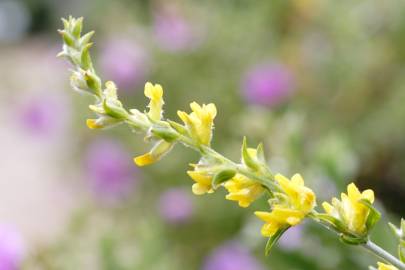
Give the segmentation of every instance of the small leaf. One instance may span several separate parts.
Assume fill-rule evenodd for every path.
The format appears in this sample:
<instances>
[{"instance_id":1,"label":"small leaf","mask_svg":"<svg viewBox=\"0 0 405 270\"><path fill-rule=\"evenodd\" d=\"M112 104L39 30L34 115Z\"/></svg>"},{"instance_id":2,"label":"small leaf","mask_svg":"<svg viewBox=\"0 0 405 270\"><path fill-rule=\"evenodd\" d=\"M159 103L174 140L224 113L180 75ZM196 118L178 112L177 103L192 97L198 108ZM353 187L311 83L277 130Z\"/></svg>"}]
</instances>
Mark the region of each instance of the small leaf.
<instances>
[{"instance_id":1,"label":"small leaf","mask_svg":"<svg viewBox=\"0 0 405 270\"><path fill-rule=\"evenodd\" d=\"M169 120L167 120L167 121L173 129L174 129L181 134L185 135L186 133L187 135L187 129L182 125L176 122Z\"/></svg>"},{"instance_id":2,"label":"small leaf","mask_svg":"<svg viewBox=\"0 0 405 270\"><path fill-rule=\"evenodd\" d=\"M87 43L84 47L81 54L81 61L82 67L83 69L87 69L92 68L92 64L90 55L89 50L93 43Z\"/></svg>"},{"instance_id":3,"label":"small leaf","mask_svg":"<svg viewBox=\"0 0 405 270\"><path fill-rule=\"evenodd\" d=\"M265 251L265 256L268 256L270 253L271 249L276 242L278 241L285 231L286 231L291 227L287 227L285 228L279 229L274 235L269 238L266 244Z\"/></svg>"},{"instance_id":4,"label":"small leaf","mask_svg":"<svg viewBox=\"0 0 405 270\"><path fill-rule=\"evenodd\" d=\"M163 140L161 140L157 142L151 150L150 153L159 160L165 155L173 149L174 143L170 143Z\"/></svg>"},{"instance_id":5,"label":"small leaf","mask_svg":"<svg viewBox=\"0 0 405 270\"><path fill-rule=\"evenodd\" d=\"M82 30L83 18L84 17L81 17L77 19L75 23L74 27L72 31L73 36L76 36L74 37L79 38Z\"/></svg>"},{"instance_id":6,"label":"small leaf","mask_svg":"<svg viewBox=\"0 0 405 270\"><path fill-rule=\"evenodd\" d=\"M358 201L367 207L368 207L370 211L366 221L366 226L368 230L371 230L379 220L381 218L381 214L369 201L365 199L362 199Z\"/></svg>"},{"instance_id":7,"label":"small leaf","mask_svg":"<svg viewBox=\"0 0 405 270\"><path fill-rule=\"evenodd\" d=\"M343 243L351 245L356 245L365 244L367 241L367 239L362 237L357 237L341 233L340 238L339 238Z\"/></svg>"},{"instance_id":8,"label":"small leaf","mask_svg":"<svg viewBox=\"0 0 405 270\"><path fill-rule=\"evenodd\" d=\"M69 28L69 24L68 20L64 19L66 18L61 18L62 21L65 29L68 29Z\"/></svg>"},{"instance_id":9,"label":"small leaf","mask_svg":"<svg viewBox=\"0 0 405 270\"><path fill-rule=\"evenodd\" d=\"M257 148L257 159L264 164L266 164L266 161L264 153L264 148L263 143L260 143Z\"/></svg>"},{"instance_id":10,"label":"small leaf","mask_svg":"<svg viewBox=\"0 0 405 270\"><path fill-rule=\"evenodd\" d=\"M128 116L128 112L123 108L119 101L116 102L105 99L103 103L103 107L107 114L112 117L118 119L124 119Z\"/></svg>"},{"instance_id":11,"label":"small leaf","mask_svg":"<svg viewBox=\"0 0 405 270\"><path fill-rule=\"evenodd\" d=\"M227 169L223 170L214 175L212 182L212 186L214 190L215 189L222 183L234 177L236 173L236 170L232 169Z\"/></svg>"},{"instance_id":12,"label":"small leaf","mask_svg":"<svg viewBox=\"0 0 405 270\"><path fill-rule=\"evenodd\" d=\"M101 91L101 82L99 78L93 73L88 71L86 71L84 75L84 78L86 82L88 87L92 90L93 90L95 94L99 96Z\"/></svg>"},{"instance_id":13,"label":"small leaf","mask_svg":"<svg viewBox=\"0 0 405 270\"><path fill-rule=\"evenodd\" d=\"M398 247L398 251L399 259L403 262L405 263L405 246L403 246L399 245Z\"/></svg>"},{"instance_id":14,"label":"small leaf","mask_svg":"<svg viewBox=\"0 0 405 270\"><path fill-rule=\"evenodd\" d=\"M343 232L347 229L346 228L343 222L336 218L330 215L326 214L316 214L316 217L320 219L329 223L337 229L338 231Z\"/></svg>"},{"instance_id":15,"label":"small leaf","mask_svg":"<svg viewBox=\"0 0 405 270\"><path fill-rule=\"evenodd\" d=\"M152 134L153 134L158 137L163 139L168 142L172 142L178 138L178 134L173 130L169 127L167 127L153 126L151 130Z\"/></svg>"},{"instance_id":16,"label":"small leaf","mask_svg":"<svg viewBox=\"0 0 405 270\"><path fill-rule=\"evenodd\" d=\"M246 137L244 137L241 151L242 159L243 163L248 167L254 170L258 170L259 169L259 165L257 163L249 153L247 147L247 142Z\"/></svg>"},{"instance_id":17,"label":"small leaf","mask_svg":"<svg viewBox=\"0 0 405 270\"><path fill-rule=\"evenodd\" d=\"M400 229L398 228L393 224L389 222L388 224L391 230L396 237L400 237Z\"/></svg>"},{"instance_id":18,"label":"small leaf","mask_svg":"<svg viewBox=\"0 0 405 270\"><path fill-rule=\"evenodd\" d=\"M73 47L75 43L73 36L69 33L64 30L59 30L58 32L62 35L63 41L66 42L64 43L70 47Z\"/></svg>"},{"instance_id":19,"label":"small leaf","mask_svg":"<svg viewBox=\"0 0 405 270\"><path fill-rule=\"evenodd\" d=\"M93 35L94 35L94 33L96 32L92 31L90 32L89 32L84 35L80 38L80 43L82 46L88 43Z\"/></svg>"}]
</instances>

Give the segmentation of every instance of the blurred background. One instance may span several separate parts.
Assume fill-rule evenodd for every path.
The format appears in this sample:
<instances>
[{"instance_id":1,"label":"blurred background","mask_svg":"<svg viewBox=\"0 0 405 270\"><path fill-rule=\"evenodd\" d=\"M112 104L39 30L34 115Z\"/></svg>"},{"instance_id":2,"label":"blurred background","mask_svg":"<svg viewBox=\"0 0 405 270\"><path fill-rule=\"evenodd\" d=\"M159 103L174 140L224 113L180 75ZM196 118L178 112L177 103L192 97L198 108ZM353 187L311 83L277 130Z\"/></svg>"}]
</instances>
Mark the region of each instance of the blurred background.
<instances>
[{"instance_id":1,"label":"blurred background","mask_svg":"<svg viewBox=\"0 0 405 270\"><path fill-rule=\"evenodd\" d=\"M248 209L240 209L236 203L224 200L224 190L206 196L196 197L191 192L192 181L186 174L188 163L198 161L198 154L179 147L167 158L148 168L137 169L132 163L132 157L148 149L141 136L135 135L123 126L105 131L92 131L86 128L85 119L93 114L86 107L92 100L72 92L69 86L69 66L55 55L61 50L61 40L55 29L61 28L60 16L85 17L85 31L97 30L92 53L97 69L104 80L114 80L120 89L120 98L129 106L143 109L147 102L143 95L144 81L159 83L165 88L167 118L176 119L176 109L188 109L188 102L217 103L218 111L213 147L235 160L239 159L239 150L243 135L247 135L252 145L264 142L272 170L288 175L300 172L309 186L319 194L319 202L339 195L352 180L362 189L373 188L378 198L377 207L385 215L373 232L373 240L394 253L396 244L387 227L388 219L397 224L405 212L405 15L405 2L400 0L339 1L301 0L244 1L240 0L169 1L125 0L0 0L0 107L2 155L0 185L0 269L54 269L153 270L190 269L213 270L316 269L364 269L376 261L363 251L341 244L336 236L309 222L288 231L268 258L264 256L265 239L260 236L261 222L253 216L253 210L267 207L264 198Z\"/></svg>"}]
</instances>

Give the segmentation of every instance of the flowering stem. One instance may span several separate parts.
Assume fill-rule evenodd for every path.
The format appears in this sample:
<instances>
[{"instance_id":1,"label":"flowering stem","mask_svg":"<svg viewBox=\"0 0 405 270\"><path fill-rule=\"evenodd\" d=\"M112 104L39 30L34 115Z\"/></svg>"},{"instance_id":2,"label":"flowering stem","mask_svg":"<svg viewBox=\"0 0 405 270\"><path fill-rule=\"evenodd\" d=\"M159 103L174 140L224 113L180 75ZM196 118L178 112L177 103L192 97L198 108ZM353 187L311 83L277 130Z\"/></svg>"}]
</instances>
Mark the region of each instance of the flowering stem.
<instances>
[{"instance_id":1,"label":"flowering stem","mask_svg":"<svg viewBox=\"0 0 405 270\"><path fill-rule=\"evenodd\" d=\"M91 46L90 39L93 32L81 36L82 24L82 18L76 19L71 17L67 20L63 19L64 29L59 31L64 40L63 51L58 55L67 57L74 67L71 79L73 89L91 94L96 97L97 103L89 108L98 114L99 119L88 119L87 125L91 128L101 128L120 123L126 123L136 131L140 131L147 134L147 138L158 138L158 142L148 155L143 155L142 166L150 164L166 154L176 142L180 143L200 153L203 158L208 157L216 162L223 172L227 170L234 174L238 173L254 181L267 188L269 197L273 197L273 191L283 195L285 187L279 181L275 181L275 178L266 164L261 144L255 150L260 162L250 156L245 139L242 148L242 163L237 163L220 154L210 147L211 136L203 129L203 141L199 136L196 140L195 132L175 122L161 119L163 100L162 101L163 90L160 85L156 91L150 83L145 86L145 95L151 99L148 113L142 113L137 110L127 110L118 99L114 83L106 82L106 88L103 92L102 82L94 70L89 51ZM301 200L299 210L278 208L279 212L283 213L287 212L300 213L305 212L306 217L313 219L317 223L339 235L345 243L361 245L367 250L400 270L405 270L405 264L383 249L366 238L347 232L339 220L333 220L330 215L325 218L325 214L320 214L313 210L309 213L308 207L314 208L315 195L303 185L303 180L298 174L292 185L289 180L285 180L288 184L284 184L294 195L295 201ZM200 121L207 122L204 128L211 132L213 119L216 114L216 107L212 104L201 107L195 103L191 103L193 114L202 114ZM369 206L371 213L372 207L370 201L370 192L365 191L361 207ZM184 112L180 112L179 116L184 122L193 120ZM259 212L269 224L266 219L274 220L272 213ZM279 235L284 232L286 227L278 227ZM306 196L301 197L295 193L306 192ZM360 194L355 185L351 190ZM379 217L374 213L373 217L378 217L370 220L375 222ZM269 242L274 244L275 239L272 235ZM219 177L220 173L213 171ZM279 213L282 219L287 219Z\"/></svg>"},{"instance_id":2,"label":"flowering stem","mask_svg":"<svg viewBox=\"0 0 405 270\"><path fill-rule=\"evenodd\" d=\"M364 244L361 246L376 256L382 259L388 263L396 267L400 270L405 270L405 264L403 263L398 259L370 240L369 240Z\"/></svg>"}]
</instances>

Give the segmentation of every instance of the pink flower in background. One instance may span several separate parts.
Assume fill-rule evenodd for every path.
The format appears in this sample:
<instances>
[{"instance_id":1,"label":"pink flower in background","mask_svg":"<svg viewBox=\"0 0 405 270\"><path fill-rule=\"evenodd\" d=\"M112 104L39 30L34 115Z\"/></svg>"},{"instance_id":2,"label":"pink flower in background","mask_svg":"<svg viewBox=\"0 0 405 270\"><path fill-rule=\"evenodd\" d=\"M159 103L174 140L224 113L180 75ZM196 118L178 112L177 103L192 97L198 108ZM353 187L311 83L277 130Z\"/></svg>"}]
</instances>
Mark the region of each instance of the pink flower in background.
<instances>
[{"instance_id":1,"label":"pink flower in background","mask_svg":"<svg viewBox=\"0 0 405 270\"><path fill-rule=\"evenodd\" d=\"M86 159L86 163L87 175L92 189L97 196L99 198L106 202L116 202L128 196L133 189L137 181L137 179L134 166L131 161L131 157L118 142L108 139L99 139L91 144L87 150Z\"/></svg>"},{"instance_id":2,"label":"pink flower in background","mask_svg":"<svg viewBox=\"0 0 405 270\"><path fill-rule=\"evenodd\" d=\"M21 235L12 227L4 224L0 224L0 270L16 270L20 269L20 265L24 257L25 249L24 242Z\"/></svg>"},{"instance_id":3,"label":"pink flower in background","mask_svg":"<svg viewBox=\"0 0 405 270\"><path fill-rule=\"evenodd\" d=\"M253 256L251 255L249 251L237 242L231 241L221 246L216 249L208 256L202 269L205 270L262 270L264 269L260 262Z\"/></svg>"},{"instance_id":4,"label":"pink flower in background","mask_svg":"<svg viewBox=\"0 0 405 270\"><path fill-rule=\"evenodd\" d=\"M161 194L160 200L158 204L158 209L161 216L166 222L174 224L183 223L189 220L193 213L193 204L192 199L189 193L184 190L180 188L174 188L170 189Z\"/></svg>"},{"instance_id":5,"label":"pink flower in background","mask_svg":"<svg viewBox=\"0 0 405 270\"><path fill-rule=\"evenodd\" d=\"M290 228L289 228L282 236L277 243L280 248L289 251L297 249L301 247L301 243L303 236L303 226L295 226Z\"/></svg>"},{"instance_id":6,"label":"pink flower in background","mask_svg":"<svg viewBox=\"0 0 405 270\"><path fill-rule=\"evenodd\" d=\"M247 101L250 103L266 106L273 106L283 102L291 95L294 90L294 77L291 71L287 67L280 64L263 64L252 67L247 73L242 86L244 95Z\"/></svg>"},{"instance_id":7,"label":"pink flower in background","mask_svg":"<svg viewBox=\"0 0 405 270\"><path fill-rule=\"evenodd\" d=\"M113 80L122 91L129 91L143 83L148 70L148 57L146 51L136 43L126 40L109 41L101 52L100 61L102 70L108 80Z\"/></svg>"},{"instance_id":8,"label":"pink flower in background","mask_svg":"<svg viewBox=\"0 0 405 270\"><path fill-rule=\"evenodd\" d=\"M196 46L199 41L198 34L194 26L182 16L175 6L167 5L159 8L161 9L155 13L154 20L154 25L153 25L155 37L159 47L167 51L174 52L192 49Z\"/></svg>"},{"instance_id":9,"label":"pink flower in background","mask_svg":"<svg viewBox=\"0 0 405 270\"><path fill-rule=\"evenodd\" d=\"M20 126L32 135L52 135L59 132L66 126L68 118L68 112L66 104L64 100L60 98L46 97L45 96L41 97L35 97L24 101L21 105L17 106L18 110L16 113Z\"/></svg>"}]
</instances>

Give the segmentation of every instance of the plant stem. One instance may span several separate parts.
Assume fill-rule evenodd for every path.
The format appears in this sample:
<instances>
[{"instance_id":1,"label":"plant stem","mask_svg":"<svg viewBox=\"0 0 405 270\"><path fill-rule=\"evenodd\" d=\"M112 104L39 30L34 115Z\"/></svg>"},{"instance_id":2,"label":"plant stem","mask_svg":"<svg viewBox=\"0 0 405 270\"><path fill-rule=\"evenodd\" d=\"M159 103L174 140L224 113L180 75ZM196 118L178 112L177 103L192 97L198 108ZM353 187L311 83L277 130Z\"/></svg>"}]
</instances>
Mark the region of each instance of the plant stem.
<instances>
[{"instance_id":1,"label":"plant stem","mask_svg":"<svg viewBox=\"0 0 405 270\"><path fill-rule=\"evenodd\" d=\"M398 259L370 240L369 240L364 244L361 246L376 256L382 259L386 262L396 267L400 270L405 270L405 264L403 263Z\"/></svg>"}]
</instances>

